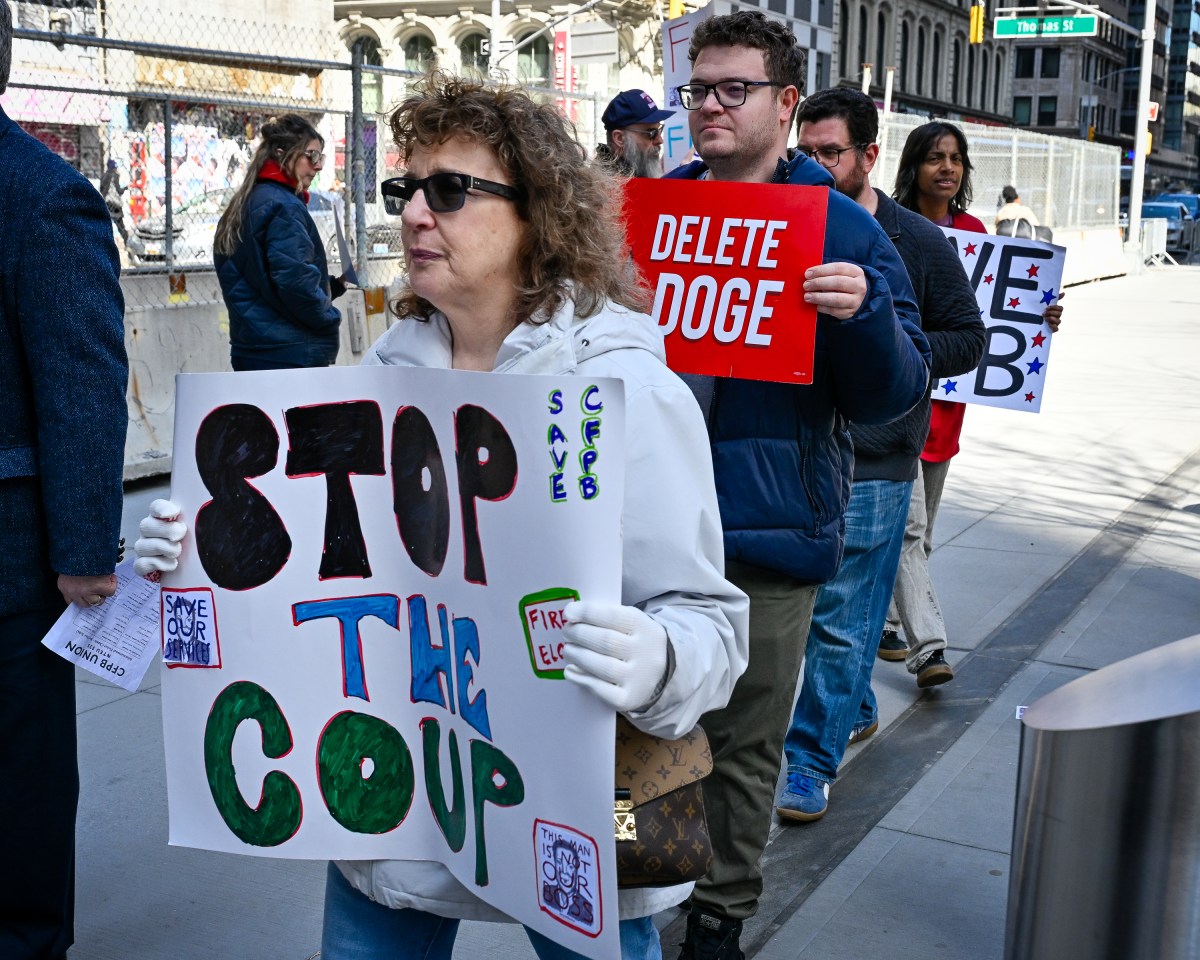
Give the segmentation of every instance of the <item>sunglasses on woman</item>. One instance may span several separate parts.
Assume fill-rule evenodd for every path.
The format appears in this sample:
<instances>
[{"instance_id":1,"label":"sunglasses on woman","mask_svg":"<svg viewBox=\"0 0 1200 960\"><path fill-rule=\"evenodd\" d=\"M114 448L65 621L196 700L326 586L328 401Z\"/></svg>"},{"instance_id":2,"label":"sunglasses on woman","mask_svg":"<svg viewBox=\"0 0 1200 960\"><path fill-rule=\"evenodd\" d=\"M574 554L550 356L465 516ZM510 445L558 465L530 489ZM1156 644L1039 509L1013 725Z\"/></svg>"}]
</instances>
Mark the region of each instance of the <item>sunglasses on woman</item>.
<instances>
[{"instance_id":1,"label":"sunglasses on woman","mask_svg":"<svg viewBox=\"0 0 1200 960\"><path fill-rule=\"evenodd\" d=\"M430 210L437 213L446 213L458 211L464 206L469 190L477 190L493 194L511 201L520 200L521 192L514 187L456 172L439 172L424 178L400 177L384 180L380 186L387 214L399 215L420 188Z\"/></svg>"}]
</instances>

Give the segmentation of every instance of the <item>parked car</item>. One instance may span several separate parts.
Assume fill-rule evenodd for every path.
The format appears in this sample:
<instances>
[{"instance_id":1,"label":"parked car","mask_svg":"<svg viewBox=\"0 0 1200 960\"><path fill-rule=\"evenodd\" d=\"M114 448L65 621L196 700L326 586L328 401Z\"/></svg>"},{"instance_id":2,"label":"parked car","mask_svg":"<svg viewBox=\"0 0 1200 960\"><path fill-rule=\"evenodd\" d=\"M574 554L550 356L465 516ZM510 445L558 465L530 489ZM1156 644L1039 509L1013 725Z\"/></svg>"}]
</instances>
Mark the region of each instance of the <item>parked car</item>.
<instances>
[{"instance_id":1,"label":"parked car","mask_svg":"<svg viewBox=\"0 0 1200 960\"><path fill-rule=\"evenodd\" d=\"M1183 204L1188 210L1194 220L1200 221L1200 195L1193 193L1162 193L1149 199L1153 201L1179 202Z\"/></svg>"},{"instance_id":2,"label":"parked car","mask_svg":"<svg viewBox=\"0 0 1200 960\"><path fill-rule=\"evenodd\" d=\"M206 192L181 205L172 212L172 253L174 266L189 267L210 265L213 259L212 248L217 223L234 194L235 187ZM144 219L135 225L126 245L130 260L134 265L166 264L165 217L161 215ZM321 237L323 245L334 260L337 256L334 219L341 199L335 194L313 189L309 197L308 208Z\"/></svg>"},{"instance_id":3,"label":"parked car","mask_svg":"<svg viewBox=\"0 0 1200 960\"><path fill-rule=\"evenodd\" d=\"M1195 237L1196 221L1183 203L1175 201L1153 201L1142 204L1142 219L1167 219L1167 241L1166 245L1168 252L1182 253L1190 256L1195 247Z\"/></svg>"}]
</instances>

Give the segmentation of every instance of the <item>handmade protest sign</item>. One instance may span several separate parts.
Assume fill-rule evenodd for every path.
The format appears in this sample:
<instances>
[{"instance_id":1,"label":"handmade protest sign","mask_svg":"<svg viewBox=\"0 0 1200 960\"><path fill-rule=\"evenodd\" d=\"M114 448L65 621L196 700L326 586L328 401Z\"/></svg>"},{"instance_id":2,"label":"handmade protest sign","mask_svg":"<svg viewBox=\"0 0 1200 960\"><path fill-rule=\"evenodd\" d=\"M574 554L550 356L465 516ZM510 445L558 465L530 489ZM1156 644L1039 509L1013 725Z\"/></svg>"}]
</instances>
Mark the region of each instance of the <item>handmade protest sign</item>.
<instances>
[{"instance_id":1,"label":"handmade protest sign","mask_svg":"<svg viewBox=\"0 0 1200 960\"><path fill-rule=\"evenodd\" d=\"M562 609L575 597L620 602L620 523L624 481L624 393L620 381L368 367L178 377L172 495L190 527L178 570L162 578L164 718L171 844L266 856L325 859L416 859L442 862L465 887L498 909L582 954L604 960L619 957L613 830L614 715L609 707L561 676Z\"/></svg>"},{"instance_id":2,"label":"handmade protest sign","mask_svg":"<svg viewBox=\"0 0 1200 960\"><path fill-rule=\"evenodd\" d=\"M822 262L828 189L821 187L630 178L626 182L624 208L627 238L634 259L655 293L652 313L664 335L668 365L677 372L796 383L812 383L817 310L803 300L804 270Z\"/></svg>"},{"instance_id":3,"label":"handmade protest sign","mask_svg":"<svg viewBox=\"0 0 1200 960\"><path fill-rule=\"evenodd\" d=\"M1043 319L1044 310L1059 299L1066 249L1049 243L942 228L959 255L974 290L988 336L984 357L977 369L960 376L935 381L932 396L937 399L1040 412L1050 351L1051 331Z\"/></svg>"}]
</instances>

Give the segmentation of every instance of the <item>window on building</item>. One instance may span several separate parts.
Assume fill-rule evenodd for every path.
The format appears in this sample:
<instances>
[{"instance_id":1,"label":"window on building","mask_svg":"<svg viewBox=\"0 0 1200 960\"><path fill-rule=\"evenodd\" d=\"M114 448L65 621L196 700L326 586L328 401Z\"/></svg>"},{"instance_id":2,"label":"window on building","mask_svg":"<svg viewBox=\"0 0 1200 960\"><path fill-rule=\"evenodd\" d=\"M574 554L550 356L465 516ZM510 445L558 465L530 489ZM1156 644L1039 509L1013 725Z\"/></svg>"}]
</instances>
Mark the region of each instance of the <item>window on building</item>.
<instances>
[{"instance_id":1,"label":"window on building","mask_svg":"<svg viewBox=\"0 0 1200 960\"><path fill-rule=\"evenodd\" d=\"M1034 72L1035 48L1023 46L1017 47L1015 55L1015 77L1019 79L1033 78Z\"/></svg>"},{"instance_id":2,"label":"window on building","mask_svg":"<svg viewBox=\"0 0 1200 960\"><path fill-rule=\"evenodd\" d=\"M887 21L884 11L878 11L876 21L876 62L875 67L878 76L882 77L886 66L890 64L890 57L885 57L885 46L887 30Z\"/></svg>"},{"instance_id":3,"label":"window on building","mask_svg":"<svg viewBox=\"0 0 1200 960\"><path fill-rule=\"evenodd\" d=\"M899 86L901 90L908 90L908 85L907 81L909 69L908 61L909 59L909 26L906 21L901 24L901 49L899 69Z\"/></svg>"},{"instance_id":4,"label":"window on building","mask_svg":"<svg viewBox=\"0 0 1200 960\"><path fill-rule=\"evenodd\" d=\"M381 75L375 71L364 70L362 74L362 106L365 114L381 113L382 103ZM362 61L365 65L374 66L382 66L382 60L379 42L372 36L360 36L362 47Z\"/></svg>"},{"instance_id":5,"label":"window on building","mask_svg":"<svg viewBox=\"0 0 1200 960\"><path fill-rule=\"evenodd\" d=\"M1061 51L1057 48L1043 48L1041 52L1041 77L1046 78L1058 78L1060 69L1060 57Z\"/></svg>"},{"instance_id":6,"label":"window on building","mask_svg":"<svg viewBox=\"0 0 1200 960\"><path fill-rule=\"evenodd\" d=\"M839 35L839 73L842 78L847 77L849 73L848 63L850 15L848 2L841 2L839 9L840 14Z\"/></svg>"},{"instance_id":7,"label":"window on building","mask_svg":"<svg viewBox=\"0 0 1200 960\"><path fill-rule=\"evenodd\" d=\"M996 51L995 60L995 75L996 79L993 88L993 92L992 113L1000 113L1000 101L1001 89L1004 84L1006 76L1005 69L1005 55L1003 51Z\"/></svg>"},{"instance_id":8,"label":"window on building","mask_svg":"<svg viewBox=\"0 0 1200 960\"><path fill-rule=\"evenodd\" d=\"M987 106L987 101L989 70L989 64L990 60L988 51L985 49L981 55L981 77L979 91L979 104L982 109L986 110Z\"/></svg>"},{"instance_id":9,"label":"window on building","mask_svg":"<svg viewBox=\"0 0 1200 960\"><path fill-rule=\"evenodd\" d=\"M1032 98L1028 96L1013 97L1013 120L1015 125L1026 126L1030 125L1031 113Z\"/></svg>"},{"instance_id":10,"label":"window on building","mask_svg":"<svg viewBox=\"0 0 1200 960\"><path fill-rule=\"evenodd\" d=\"M941 95L941 90L940 83L942 67L942 39L940 34L935 33L933 38L932 61L932 69L931 94L934 99L939 99Z\"/></svg>"},{"instance_id":11,"label":"window on building","mask_svg":"<svg viewBox=\"0 0 1200 960\"><path fill-rule=\"evenodd\" d=\"M429 68L434 59L432 39L422 34L415 34L404 42L404 69L423 72Z\"/></svg>"},{"instance_id":12,"label":"window on building","mask_svg":"<svg viewBox=\"0 0 1200 960\"><path fill-rule=\"evenodd\" d=\"M486 74L488 70L488 57L484 52L487 37L482 33L470 33L460 41L458 45L463 72L476 72L482 74Z\"/></svg>"},{"instance_id":13,"label":"window on building","mask_svg":"<svg viewBox=\"0 0 1200 960\"><path fill-rule=\"evenodd\" d=\"M924 95L925 55L925 48L926 38L925 27L918 27L917 34L917 48L916 67L915 88L918 95Z\"/></svg>"},{"instance_id":14,"label":"window on building","mask_svg":"<svg viewBox=\"0 0 1200 960\"><path fill-rule=\"evenodd\" d=\"M858 17L858 36L857 40L858 60L858 65L861 73L863 64L867 62L868 58L868 15L866 3L859 6ZM876 69L882 69L882 65L876 63Z\"/></svg>"},{"instance_id":15,"label":"window on building","mask_svg":"<svg viewBox=\"0 0 1200 960\"><path fill-rule=\"evenodd\" d=\"M517 51L517 69L519 79L523 82L544 85L550 83L551 67L551 52L547 35L542 33L526 46ZM518 45L535 31L529 31L517 39Z\"/></svg>"},{"instance_id":16,"label":"window on building","mask_svg":"<svg viewBox=\"0 0 1200 960\"><path fill-rule=\"evenodd\" d=\"M955 39L953 46L952 91L952 98L953 102L957 103L961 102L960 97L960 86L962 51L962 45L961 40Z\"/></svg>"},{"instance_id":17,"label":"window on building","mask_svg":"<svg viewBox=\"0 0 1200 960\"><path fill-rule=\"evenodd\" d=\"M1055 126L1057 122L1057 96L1051 96L1049 97L1039 97L1038 102L1037 126Z\"/></svg>"}]
</instances>

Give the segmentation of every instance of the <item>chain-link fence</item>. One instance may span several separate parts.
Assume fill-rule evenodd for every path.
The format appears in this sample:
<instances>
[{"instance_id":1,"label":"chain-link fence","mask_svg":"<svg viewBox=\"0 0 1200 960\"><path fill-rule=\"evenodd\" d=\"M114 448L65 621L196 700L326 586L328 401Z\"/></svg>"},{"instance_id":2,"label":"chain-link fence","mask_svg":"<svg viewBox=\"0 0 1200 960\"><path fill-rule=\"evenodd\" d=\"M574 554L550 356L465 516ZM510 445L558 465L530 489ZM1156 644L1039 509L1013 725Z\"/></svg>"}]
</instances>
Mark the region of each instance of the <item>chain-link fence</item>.
<instances>
[{"instance_id":1,"label":"chain-link fence","mask_svg":"<svg viewBox=\"0 0 1200 960\"><path fill-rule=\"evenodd\" d=\"M211 268L213 235L220 215L243 178L263 122L290 110L308 117L325 139L326 162L310 193L310 209L335 273L339 271L338 224L365 286L388 286L399 273L399 222L384 214L377 183L395 174L399 160L385 125L388 108L403 98L420 72L373 65L343 39L325 4L280 4L276 19L247 20L231 0L212 0L203 14L173 11L159 0L15 0L12 76L2 105L12 119L91 179L108 203L123 264L128 310L219 302L219 287L196 274ZM581 142L588 143L600 127L599 116L611 93L590 94L534 88L535 95L554 100L576 123ZM356 170L363 181L359 203L354 189ZM354 113L355 87L360 91L361 114Z\"/></svg>"},{"instance_id":2,"label":"chain-link fence","mask_svg":"<svg viewBox=\"0 0 1200 960\"><path fill-rule=\"evenodd\" d=\"M1032 209L1042 224L1061 230L1117 225L1119 210L1120 150L1113 146L1034 133L1027 130L970 123L958 123L968 140L974 198L970 212L992 228L1002 188L1010 184L1018 191L1022 203ZM882 156L871 181L877 186L890 192L894 183L898 160L910 131L929 121L919 116L892 113L882 119L880 137Z\"/></svg>"}]
</instances>

